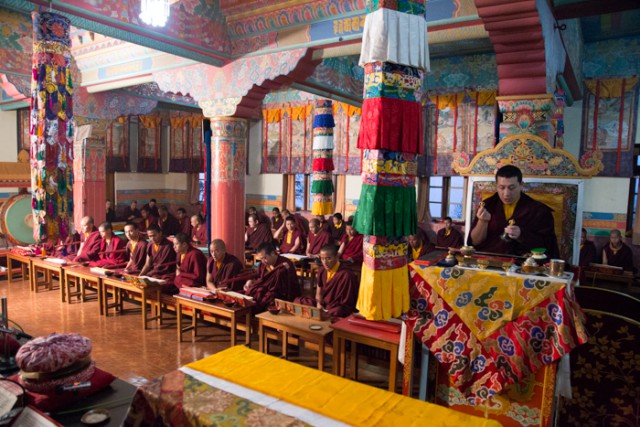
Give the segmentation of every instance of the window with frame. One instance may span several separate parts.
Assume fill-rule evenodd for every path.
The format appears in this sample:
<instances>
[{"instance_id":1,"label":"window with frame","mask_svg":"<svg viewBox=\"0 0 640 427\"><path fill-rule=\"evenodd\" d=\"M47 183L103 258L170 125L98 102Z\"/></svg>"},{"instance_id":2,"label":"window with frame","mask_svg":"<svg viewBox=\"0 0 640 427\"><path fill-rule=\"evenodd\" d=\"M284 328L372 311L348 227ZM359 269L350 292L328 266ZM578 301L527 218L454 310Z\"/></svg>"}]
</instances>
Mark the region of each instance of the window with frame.
<instances>
[{"instance_id":1,"label":"window with frame","mask_svg":"<svg viewBox=\"0 0 640 427\"><path fill-rule=\"evenodd\" d=\"M295 204L296 210L306 211L310 211L312 206L311 190L311 186L313 178L312 174L295 174Z\"/></svg>"},{"instance_id":2,"label":"window with frame","mask_svg":"<svg viewBox=\"0 0 640 427\"><path fill-rule=\"evenodd\" d=\"M461 176L453 176L449 177L437 176L431 176L429 179L429 204L430 214L432 218L443 218L448 216L455 220L463 220L464 217L463 206L466 183L466 179Z\"/></svg>"},{"instance_id":3,"label":"window with frame","mask_svg":"<svg viewBox=\"0 0 640 427\"><path fill-rule=\"evenodd\" d=\"M205 173L200 172L202 173L199 173L199 188L198 199L201 204L204 203L204 198L205 180L206 178Z\"/></svg>"}]
</instances>

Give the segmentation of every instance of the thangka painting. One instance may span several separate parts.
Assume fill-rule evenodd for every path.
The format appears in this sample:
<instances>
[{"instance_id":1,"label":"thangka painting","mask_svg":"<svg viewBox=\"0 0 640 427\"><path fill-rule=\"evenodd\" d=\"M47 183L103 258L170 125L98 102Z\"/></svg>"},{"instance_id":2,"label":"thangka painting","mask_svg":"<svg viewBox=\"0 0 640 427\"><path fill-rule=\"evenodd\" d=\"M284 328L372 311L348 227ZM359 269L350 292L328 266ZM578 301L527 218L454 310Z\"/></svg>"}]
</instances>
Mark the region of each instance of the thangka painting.
<instances>
[{"instance_id":1,"label":"thangka painting","mask_svg":"<svg viewBox=\"0 0 640 427\"><path fill-rule=\"evenodd\" d=\"M333 109L335 126L333 131L334 141L334 150L333 155L334 169L334 173L348 175L359 175L361 172L361 157L362 151L357 148L358 133L360 128L361 114L361 108L355 107L344 103L334 102Z\"/></svg>"},{"instance_id":2,"label":"thangka painting","mask_svg":"<svg viewBox=\"0 0 640 427\"><path fill-rule=\"evenodd\" d=\"M137 117L139 121L138 134L138 139L139 143L138 152L138 161L137 172L151 172L158 173L162 172L161 140L162 132L162 117L158 115L141 115Z\"/></svg>"},{"instance_id":3,"label":"thangka painting","mask_svg":"<svg viewBox=\"0 0 640 427\"><path fill-rule=\"evenodd\" d=\"M180 172L199 173L204 171L204 149L202 129L203 116L199 115L180 113L173 113L170 118L170 133L169 137L170 153L170 157L169 172Z\"/></svg>"},{"instance_id":4,"label":"thangka painting","mask_svg":"<svg viewBox=\"0 0 640 427\"><path fill-rule=\"evenodd\" d=\"M18 153L22 150L30 151L30 131L29 127L30 119L30 113L29 108L25 108L17 111L18 128L18 132L17 151Z\"/></svg>"},{"instance_id":5,"label":"thangka painting","mask_svg":"<svg viewBox=\"0 0 640 427\"><path fill-rule=\"evenodd\" d=\"M631 78L603 79L585 80L585 87L583 105L581 157L587 151L601 150L603 156L604 171L600 175L627 177L633 176L633 150L638 108L638 77Z\"/></svg>"},{"instance_id":6,"label":"thangka painting","mask_svg":"<svg viewBox=\"0 0 640 427\"><path fill-rule=\"evenodd\" d=\"M495 92L486 91L484 92L468 92L452 94L430 96L426 107L425 128L426 155L419 161L418 176L425 176L437 175L450 176L455 174L451 167L451 163L456 153L462 152L467 153L472 159L478 152L495 147L496 142L495 127L496 114L495 99Z\"/></svg>"},{"instance_id":7,"label":"thangka painting","mask_svg":"<svg viewBox=\"0 0 640 427\"><path fill-rule=\"evenodd\" d=\"M262 173L299 174L307 174L312 172L313 120L313 109L311 104L288 106L263 110L263 134Z\"/></svg>"},{"instance_id":8,"label":"thangka painting","mask_svg":"<svg viewBox=\"0 0 640 427\"><path fill-rule=\"evenodd\" d=\"M129 117L121 117L111 121L106 131L106 147L107 169L110 172L130 172L129 151Z\"/></svg>"}]
</instances>

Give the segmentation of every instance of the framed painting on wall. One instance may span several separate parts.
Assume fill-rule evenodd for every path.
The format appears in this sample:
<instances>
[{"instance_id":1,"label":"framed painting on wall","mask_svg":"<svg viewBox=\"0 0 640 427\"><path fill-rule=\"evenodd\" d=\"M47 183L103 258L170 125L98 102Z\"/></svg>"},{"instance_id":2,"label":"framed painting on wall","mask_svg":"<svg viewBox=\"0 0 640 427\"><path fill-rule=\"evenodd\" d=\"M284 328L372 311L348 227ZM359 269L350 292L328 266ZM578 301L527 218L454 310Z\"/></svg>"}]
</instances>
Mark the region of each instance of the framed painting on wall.
<instances>
[{"instance_id":1,"label":"framed painting on wall","mask_svg":"<svg viewBox=\"0 0 640 427\"><path fill-rule=\"evenodd\" d=\"M29 152L30 146L30 136L29 129L30 117L29 119L30 112L30 108L25 108L17 110L17 151L18 153L22 150Z\"/></svg>"}]
</instances>

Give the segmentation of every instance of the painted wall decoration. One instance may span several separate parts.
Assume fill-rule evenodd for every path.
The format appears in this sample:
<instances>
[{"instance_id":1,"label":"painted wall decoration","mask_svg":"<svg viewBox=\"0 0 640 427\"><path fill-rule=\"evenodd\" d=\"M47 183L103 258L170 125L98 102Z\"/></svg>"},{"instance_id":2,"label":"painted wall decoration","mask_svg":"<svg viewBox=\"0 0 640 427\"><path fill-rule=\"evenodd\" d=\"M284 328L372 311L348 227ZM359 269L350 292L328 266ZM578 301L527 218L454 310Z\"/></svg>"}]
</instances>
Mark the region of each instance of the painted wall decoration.
<instances>
[{"instance_id":1,"label":"painted wall decoration","mask_svg":"<svg viewBox=\"0 0 640 427\"><path fill-rule=\"evenodd\" d=\"M163 129L163 118L157 113L147 115L142 115L138 116L139 123L138 144L138 161L137 172L153 172L158 173L162 172L162 163L161 140Z\"/></svg>"},{"instance_id":2,"label":"painted wall decoration","mask_svg":"<svg viewBox=\"0 0 640 427\"><path fill-rule=\"evenodd\" d=\"M435 58L431 59L431 70L426 76L426 80L425 89L430 93L441 93L445 94L465 91L468 87L473 87L473 90L484 91L493 91L497 90L498 82L497 65L494 53L486 53L461 56L448 56L445 58Z\"/></svg>"},{"instance_id":3,"label":"painted wall decoration","mask_svg":"<svg viewBox=\"0 0 640 427\"><path fill-rule=\"evenodd\" d=\"M583 103L581 155L594 150L601 151L603 156L604 170L602 175L611 176L633 176L633 150L638 109L638 77L586 80Z\"/></svg>"},{"instance_id":4,"label":"painted wall decoration","mask_svg":"<svg viewBox=\"0 0 640 427\"><path fill-rule=\"evenodd\" d=\"M314 117L312 101L306 101L295 104L286 104L263 110L263 145L261 173L302 173L307 174L312 172L313 123Z\"/></svg>"},{"instance_id":5,"label":"painted wall decoration","mask_svg":"<svg viewBox=\"0 0 640 427\"><path fill-rule=\"evenodd\" d=\"M620 77L637 75L640 68L640 36L634 36L615 39L611 39L585 44L584 51L584 59L582 65L582 71L585 78L610 77ZM619 54L624 51L623 55Z\"/></svg>"},{"instance_id":6,"label":"painted wall decoration","mask_svg":"<svg viewBox=\"0 0 640 427\"><path fill-rule=\"evenodd\" d=\"M110 172L130 172L130 140L129 136L130 124L129 116L121 116L114 120L109 120L107 129L105 133L107 170Z\"/></svg>"},{"instance_id":7,"label":"painted wall decoration","mask_svg":"<svg viewBox=\"0 0 640 427\"><path fill-rule=\"evenodd\" d=\"M31 67L31 54L33 43L31 22L28 16L4 9L2 9L2 19L0 23L0 72L8 72L22 74L26 74Z\"/></svg>"},{"instance_id":8,"label":"painted wall decoration","mask_svg":"<svg viewBox=\"0 0 640 427\"><path fill-rule=\"evenodd\" d=\"M123 93L108 92L92 93L88 93L86 89L81 87L74 98L77 115L83 117L90 119L115 119L121 116L125 116L143 114L149 114L157 105L158 101Z\"/></svg>"},{"instance_id":9,"label":"painted wall decoration","mask_svg":"<svg viewBox=\"0 0 640 427\"><path fill-rule=\"evenodd\" d=\"M345 103L333 102L333 112L335 125L334 132L334 149L333 153L334 171L335 174L353 175L358 175L362 172L361 159L362 151L358 149L357 142L361 119L362 110L359 108Z\"/></svg>"},{"instance_id":10,"label":"painted wall decoration","mask_svg":"<svg viewBox=\"0 0 640 427\"><path fill-rule=\"evenodd\" d=\"M191 96L165 92L161 90L155 82L149 83L134 86L115 91L117 93L123 93L129 96L133 96L174 104L187 106L198 107L197 103Z\"/></svg>"},{"instance_id":11,"label":"painted wall decoration","mask_svg":"<svg viewBox=\"0 0 640 427\"><path fill-rule=\"evenodd\" d=\"M180 112L172 112L169 117L170 129L169 141L170 151L170 155L169 172L180 172L199 173L204 171L204 149L202 129L202 122L204 118L203 115Z\"/></svg>"},{"instance_id":12,"label":"painted wall decoration","mask_svg":"<svg viewBox=\"0 0 640 427\"><path fill-rule=\"evenodd\" d=\"M313 74L306 80L324 87L330 88L358 98L362 96L364 80L364 73L362 68L358 64L358 56L349 56L338 58L328 58L323 60L316 68Z\"/></svg>"}]
</instances>

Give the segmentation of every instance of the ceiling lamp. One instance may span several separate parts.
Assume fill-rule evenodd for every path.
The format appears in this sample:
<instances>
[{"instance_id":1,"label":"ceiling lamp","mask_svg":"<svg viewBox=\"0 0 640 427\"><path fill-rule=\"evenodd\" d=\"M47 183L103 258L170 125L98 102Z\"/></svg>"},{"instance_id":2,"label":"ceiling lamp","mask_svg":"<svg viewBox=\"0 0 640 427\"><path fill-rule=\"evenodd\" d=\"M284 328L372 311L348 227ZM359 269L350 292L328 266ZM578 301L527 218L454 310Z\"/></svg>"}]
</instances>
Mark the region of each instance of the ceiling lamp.
<instances>
[{"instance_id":1,"label":"ceiling lamp","mask_svg":"<svg viewBox=\"0 0 640 427\"><path fill-rule=\"evenodd\" d=\"M141 0L141 10L140 17L145 24L160 27L164 27L170 15L170 4L169 0Z\"/></svg>"}]
</instances>

